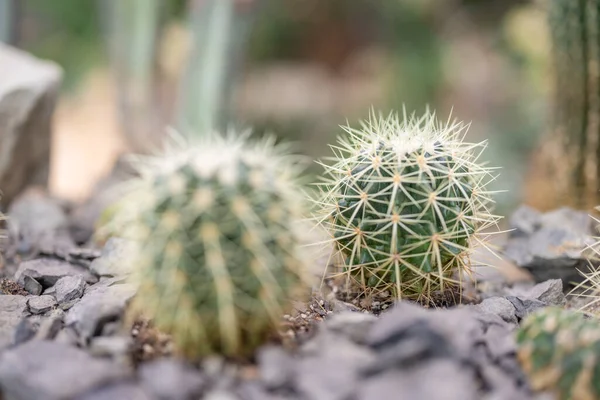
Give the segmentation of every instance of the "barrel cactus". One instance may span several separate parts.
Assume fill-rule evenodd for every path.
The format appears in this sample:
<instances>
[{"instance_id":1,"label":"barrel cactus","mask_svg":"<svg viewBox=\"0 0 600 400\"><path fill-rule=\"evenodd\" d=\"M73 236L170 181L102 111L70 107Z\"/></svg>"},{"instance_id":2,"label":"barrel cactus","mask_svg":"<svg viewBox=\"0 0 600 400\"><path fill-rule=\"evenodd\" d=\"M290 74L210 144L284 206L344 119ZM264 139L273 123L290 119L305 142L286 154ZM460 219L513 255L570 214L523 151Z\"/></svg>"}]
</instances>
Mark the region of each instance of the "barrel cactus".
<instances>
[{"instance_id":1,"label":"barrel cactus","mask_svg":"<svg viewBox=\"0 0 600 400\"><path fill-rule=\"evenodd\" d=\"M192 146L175 146L164 155L152 158L141 164L140 177L128 183L126 195L114 210L108 226L110 231L136 243L127 260L133 268L132 279L140 287L127 312L129 322L140 316L151 318L158 329L171 335L176 349L183 355L194 359L214 353L229 356L244 356L249 354L264 340L273 333L282 315L289 310L290 300L307 292L309 276L307 270L309 258L305 250L305 200L300 179L302 160L288 152L287 146L278 144L271 138L252 142L247 135L227 135L213 135L202 139Z\"/></svg>"},{"instance_id":2,"label":"barrel cactus","mask_svg":"<svg viewBox=\"0 0 600 400\"><path fill-rule=\"evenodd\" d=\"M480 153L486 145L466 143L462 140L468 125L456 122L440 123L429 109L422 117L392 114L386 117L372 114L368 120L361 122L361 129L343 127L348 136L339 137L331 163L323 163L325 175L315 202L318 208L316 219L329 233L338 267L330 276L344 276L364 290L379 292L389 290L397 297L427 301L432 293L457 288L462 278L471 275L471 255L475 244L484 244L488 236L484 231L497 222L498 218L489 211L493 201L486 185L493 179L492 170L479 163Z\"/></svg>"},{"instance_id":3,"label":"barrel cactus","mask_svg":"<svg viewBox=\"0 0 600 400\"><path fill-rule=\"evenodd\" d=\"M521 365L529 380L532 389L554 392L559 400L583 400L600 398L600 322L596 319L586 318L581 313L556 307L549 307L530 315L522 322L517 332L518 358Z\"/></svg>"}]
</instances>

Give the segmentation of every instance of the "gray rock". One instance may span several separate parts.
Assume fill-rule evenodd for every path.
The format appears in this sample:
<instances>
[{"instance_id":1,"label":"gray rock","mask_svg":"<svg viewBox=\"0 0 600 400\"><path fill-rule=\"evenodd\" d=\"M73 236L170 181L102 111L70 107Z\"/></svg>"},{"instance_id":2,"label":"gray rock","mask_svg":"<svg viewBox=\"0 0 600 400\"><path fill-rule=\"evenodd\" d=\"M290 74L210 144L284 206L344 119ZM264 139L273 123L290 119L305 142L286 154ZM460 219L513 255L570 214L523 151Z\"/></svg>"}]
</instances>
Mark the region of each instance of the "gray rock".
<instances>
[{"instance_id":1,"label":"gray rock","mask_svg":"<svg viewBox=\"0 0 600 400\"><path fill-rule=\"evenodd\" d=\"M512 357L516 355L516 344L512 330L504 326L493 325L486 330L484 337L487 349L494 362L504 357Z\"/></svg>"},{"instance_id":2,"label":"gray rock","mask_svg":"<svg viewBox=\"0 0 600 400\"><path fill-rule=\"evenodd\" d=\"M18 347L4 352L0 357L0 385L6 397L12 399L37 399L58 400L71 399L84 394L95 387L128 377L127 371L107 361L95 359L80 349L56 342L32 340Z\"/></svg>"},{"instance_id":3,"label":"gray rock","mask_svg":"<svg viewBox=\"0 0 600 400\"><path fill-rule=\"evenodd\" d=\"M12 344L16 346L26 342L30 340L35 337L39 324L31 318L23 318L16 327L14 331L14 336Z\"/></svg>"},{"instance_id":4,"label":"gray rock","mask_svg":"<svg viewBox=\"0 0 600 400\"><path fill-rule=\"evenodd\" d=\"M76 400L156 400L147 394L140 386L133 382L124 382L112 385L108 387L100 387L82 396L78 396Z\"/></svg>"},{"instance_id":5,"label":"gray rock","mask_svg":"<svg viewBox=\"0 0 600 400\"><path fill-rule=\"evenodd\" d=\"M41 296L33 297L28 300L29 311L33 314L42 314L47 312L54 308L57 304L57 303L54 297L49 295L43 295Z\"/></svg>"},{"instance_id":6,"label":"gray rock","mask_svg":"<svg viewBox=\"0 0 600 400\"><path fill-rule=\"evenodd\" d=\"M67 262L50 258L41 258L33 260L22 262L15 274L15 279L19 285L24 286L25 277L28 276L39 282L44 288L48 288L56 284L59 279L68 276L73 276L82 275L87 282L92 284L97 282L97 278L93 276L90 272L81 267L73 265Z\"/></svg>"},{"instance_id":7,"label":"gray rock","mask_svg":"<svg viewBox=\"0 0 600 400\"><path fill-rule=\"evenodd\" d=\"M251 381L245 381L240 384L236 391L236 393L241 400L294 400L298 399L298 397L286 391L287 395L276 392L269 391L262 386L259 382Z\"/></svg>"},{"instance_id":8,"label":"gray rock","mask_svg":"<svg viewBox=\"0 0 600 400\"><path fill-rule=\"evenodd\" d=\"M24 314L27 309L27 297L16 295L0 295L0 350L12 344L14 337L15 330L23 318Z\"/></svg>"},{"instance_id":9,"label":"gray rock","mask_svg":"<svg viewBox=\"0 0 600 400\"><path fill-rule=\"evenodd\" d=\"M582 282L582 277L577 269L588 269L588 263L581 254L585 247L595 242L592 236L592 221L587 213L565 207L531 218L535 223L524 221L519 222L516 217L512 227L517 229L511 235L504 248L505 255L517 265L526 269L532 274L537 282L541 282L551 279L561 279L565 284L573 282Z\"/></svg>"},{"instance_id":10,"label":"gray rock","mask_svg":"<svg viewBox=\"0 0 600 400\"><path fill-rule=\"evenodd\" d=\"M224 390L216 389L218 390L211 390L210 392L206 393L204 397L202 398L205 400L239 400L239 397L228 391Z\"/></svg>"},{"instance_id":11,"label":"gray rock","mask_svg":"<svg viewBox=\"0 0 600 400\"><path fill-rule=\"evenodd\" d=\"M364 343L366 337L373 324L377 319L374 315L361 312L354 312L346 311L331 315L332 316L325 321L325 328L336 334L345 336L357 343Z\"/></svg>"},{"instance_id":12,"label":"gray rock","mask_svg":"<svg viewBox=\"0 0 600 400\"><path fill-rule=\"evenodd\" d=\"M297 362L296 373L294 377L296 381L295 386L296 390L306 398L313 399L345 399L354 392L359 378L365 365L371 365L377 362L376 354L367 347L359 345L344 337L339 337L325 329L318 332L316 337L312 340L314 348L309 351L304 347L301 352L305 357Z\"/></svg>"},{"instance_id":13,"label":"gray rock","mask_svg":"<svg viewBox=\"0 0 600 400\"><path fill-rule=\"evenodd\" d=\"M118 319L122 314L127 303L134 295L136 291L136 287L130 284L118 284L111 286L98 285L98 287L90 287L84 296L67 312L64 323L68 326L72 326L79 335L83 343L87 344L90 338L101 332L104 325L109 322Z\"/></svg>"},{"instance_id":14,"label":"gray rock","mask_svg":"<svg viewBox=\"0 0 600 400\"><path fill-rule=\"evenodd\" d=\"M42 254L66 253L75 246L73 241L68 232L68 221L63 207L57 200L50 197L46 191L35 187L28 189L14 200L7 212L11 217L8 222L9 234L15 241L20 253L25 254L27 258L36 257Z\"/></svg>"},{"instance_id":15,"label":"gray rock","mask_svg":"<svg viewBox=\"0 0 600 400\"><path fill-rule=\"evenodd\" d=\"M184 400L196 398L200 398L200 394L205 386L206 382L201 374L181 361L173 359L162 359L143 364L140 369L139 374L142 387L157 400Z\"/></svg>"},{"instance_id":16,"label":"gray rock","mask_svg":"<svg viewBox=\"0 0 600 400\"><path fill-rule=\"evenodd\" d=\"M101 256L93 261L89 269L98 276L121 276L129 274L130 270L125 261L127 258L127 254L133 249L134 243L128 240L120 238L110 238L103 248Z\"/></svg>"},{"instance_id":17,"label":"gray rock","mask_svg":"<svg viewBox=\"0 0 600 400\"><path fill-rule=\"evenodd\" d=\"M100 337L96 337L91 340L89 350L90 354L100 357L109 357L118 358L127 356L128 351L130 350L133 342L130 336L102 336Z\"/></svg>"},{"instance_id":18,"label":"gray rock","mask_svg":"<svg viewBox=\"0 0 600 400\"><path fill-rule=\"evenodd\" d=\"M505 321L509 323L517 324L516 311L514 305L504 297L492 297L483 300L480 304L476 305L475 307L482 312L497 315Z\"/></svg>"},{"instance_id":19,"label":"gray rock","mask_svg":"<svg viewBox=\"0 0 600 400\"><path fill-rule=\"evenodd\" d=\"M267 389L278 389L290 386L295 370L294 358L280 347L272 346L264 346L257 351L257 358L261 379Z\"/></svg>"},{"instance_id":20,"label":"gray rock","mask_svg":"<svg viewBox=\"0 0 600 400\"><path fill-rule=\"evenodd\" d=\"M41 284L35 279L27 275L25 275L23 279L23 285L25 290L29 293L33 295L37 296L41 294L43 289Z\"/></svg>"},{"instance_id":21,"label":"gray rock","mask_svg":"<svg viewBox=\"0 0 600 400\"><path fill-rule=\"evenodd\" d=\"M549 281L542 282L536 285L528 291L527 296L538 300L550 305L562 306L566 303L566 299L563 290L563 284L562 280L558 279L548 280Z\"/></svg>"},{"instance_id":22,"label":"gray rock","mask_svg":"<svg viewBox=\"0 0 600 400\"><path fill-rule=\"evenodd\" d=\"M511 236L527 236L532 234L540 228L542 220L542 213L531 207L526 205L522 205L513 213L509 219L509 226L515 230L511 232Z\"/></svg>"},{"instance_id":23,"label":"gray rock","mask_svg":"<svg viewBox=\"0 0 600 400\"><path fill-rule=\"evenodd\" d=\"M413 368L399 370L389 370L384 373L368 379L360 384L356 395L356 400L374 400L399 398L416 399L473 400L480 399L477 390L475 377L469 369L451 360L438 360L434 362L421 364Z\"/></svg>"},{"instance_id":24,"label":"gray rock","mask_svg":"<svg viewBox=\"0 0 600 400\"><path fill-rule=\"evenodd\" d=\"M1 205L7 205L26 187L33 184L47 185L49 172L51 133L51 121L58 95L58 91L62 78L62 70L54 63L38 59L25 52L0 43L0 126L0 142L2 146L0 150L0 186L3 192Z\"/></svg>"},{"instance_id":25,"label":"gray rock","mask_svg":"<svg viewBox=\"0 0 600 400\"><path fill-rule=\"evenodd\" d=\"M65 310L71 307L76 301L80 299L84 292L86 285L84 278L80 275L76 275L72 276L66 276L59 279L54 286L56 299L60 307Z\"/></svg>"},{"instance_id":26,"label":"gray rock","mask_svg":"<svg viewBox=\"0 0 600 400\"><path fill-rule=\"evenodd\" d=\"M523 319L528 315L540 309L544 308L548 306L547 304L541 301L534 299L524 298L512 296L507 296L506 299L512 303L515 308L515 314L519 320Z\"/></svg>"},{"instance_id":27,"label":"gray rock","mask_svg":"<svg viewBox=\"0 0 600 400\"><path fill-rule=\"evenodd\" d=\"M47 340L54 339L62 329L63 325L64 311L58 309L54 309L47 314L40 322L34 339L43 340Z\"/></svg>"}]
</instances>

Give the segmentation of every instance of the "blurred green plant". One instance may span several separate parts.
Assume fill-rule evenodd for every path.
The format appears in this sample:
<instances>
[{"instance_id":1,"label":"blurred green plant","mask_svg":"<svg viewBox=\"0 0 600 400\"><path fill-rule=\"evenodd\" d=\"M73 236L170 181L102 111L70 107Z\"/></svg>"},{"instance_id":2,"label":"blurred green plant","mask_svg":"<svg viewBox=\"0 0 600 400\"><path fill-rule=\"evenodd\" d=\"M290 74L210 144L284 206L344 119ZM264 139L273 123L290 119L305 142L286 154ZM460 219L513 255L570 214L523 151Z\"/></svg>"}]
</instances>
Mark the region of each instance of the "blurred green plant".
<instances>
[{"instance_id":1,"label":"blurred green plant","mask_svg":"<svg viewBox=\"0 0 600 400\"><path fill-rule=\"evenodd\" d=\"M243 2L238 0L190 0L190 7L188 19L188 25L191 32L191 46L187 67L180 86L180 95L177 113L177 126L184 132L193 132L198 135L203 135L210 131L223 129L232 120L232 115L226 111L231 109L231 96L234 82L240 67L240 55L244 47L252 21L252 10L257 0Z\"/></svg>"}]
</instances>

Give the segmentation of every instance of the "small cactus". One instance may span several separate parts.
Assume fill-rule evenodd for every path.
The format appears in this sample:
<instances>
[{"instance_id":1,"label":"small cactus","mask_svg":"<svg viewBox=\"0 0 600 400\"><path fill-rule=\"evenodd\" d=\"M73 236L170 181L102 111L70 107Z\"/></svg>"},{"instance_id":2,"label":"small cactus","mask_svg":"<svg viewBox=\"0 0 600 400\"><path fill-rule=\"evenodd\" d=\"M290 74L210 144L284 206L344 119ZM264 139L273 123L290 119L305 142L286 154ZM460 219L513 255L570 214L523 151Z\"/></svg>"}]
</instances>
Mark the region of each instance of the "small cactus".
<instances>
[{"instance_id":1,"label":"small cactus","mask_svg":"<svg viewBox=\"0 0 600 400\"><path fill-rule=\"evenodd\" d=\"M343 127L349 136L338 138L338 146L332 146L334 154L332 165L323 164L326 175L316 202L318 221L329 233L342 267L342 275L358 283L363 290L390 291L396 296L408 299L429 300L432 292L443 291L459 285L459 280L471 271L470 255L473 249L472 244L483 244L487 236L482 233L500 218L490 213L489 208L493 202L485 185L493 179L490 169L479 164L479 157L485 143L471 144L462 141L468 126L453 121L443 125L437 121L434 113L427 111L421 118L404 114L403 121L394 113L387 117L371 115L369 120L361 123L362 129Z\"/></svg>"},{"instance_id":2,"label":"small cactus","mask_svg":"<svg viewBox=\"0 0 600 400\"><path fill-rule=\"evenodd\" d=\"M159 330L172 335L174 343L180 353L193 359L214 353L230 356L246 356L268 336L272 334L283 314L289 310L290 298L308 291L307 258L303 245L304 231L301 218L305 217L304 197L299 179L302 166L298 158L290 154L284 145L276 145L271 138L251 143L246 135L234 136L211 135L193 146L181 146L160 157L154 158L140 171L141 177L133 180L126 196L116 209L109 225L111 231L122 237L134 239L138 246L128 259L133 267L133 281L140 285L129 309L129 321L141 315L152 319Z\"/></svg>"},{"instance_id":3,"label":"small cactus","mask_svg":"<svg viewBox=\"0 0 600 400\"><path fill-rule=\"evenodd\" d=\"M522 323L516 334L519 361L528 379L533 390L554 392L559 400L588 400L600 398L600 320L586 318L579 312L566 310L556 307L550 307L529 315Z\"/></svg>"}]
</instances>

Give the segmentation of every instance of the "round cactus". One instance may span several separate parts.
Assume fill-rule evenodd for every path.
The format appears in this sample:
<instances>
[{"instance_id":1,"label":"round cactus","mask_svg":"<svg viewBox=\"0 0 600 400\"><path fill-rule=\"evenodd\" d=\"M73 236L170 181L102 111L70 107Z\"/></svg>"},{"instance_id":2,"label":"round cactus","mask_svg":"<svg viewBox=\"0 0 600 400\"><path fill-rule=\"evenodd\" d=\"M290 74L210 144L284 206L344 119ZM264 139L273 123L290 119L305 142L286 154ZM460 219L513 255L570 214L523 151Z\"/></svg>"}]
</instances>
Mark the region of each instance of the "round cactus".
<instances>
[{"instance_id":1,"label":"round cactus","mask_svg":"<svg viewBox=\"0 0 600 400\"><path fill-rule=\"evenodd\" d=\"M532 389L554 392L559 400L583 400L600 398L600 322L596 319L586 319L582 313L562 309L555 307L550 307L529 315L522 323L517 333L518 358L524 371L528 377Z\"/></svg>"},{"instance_id":2,"label":"round cactus","mask_svg":"<svg viewBox=\"0 0 600 400\"><path fill-rule=\"evenodd\" d=\"M429 299L431 293L448 289L459 284L459 279L470 272L470 256L475 244L483 244L487 236L482 232L499 220L488 211L492 201L485 185L493 178L490 169L477 163L485 143L471 144L462 142L467 126L456 122L441 124L435 118L435 114L428 111L420 118L404 115L402 121L395 113L387 117L371 115L370 120L361 122L361 129L343 127L348 135L338 139L338 146L333 147L334 155L332 164L323 164L326 174L317 202L318 208L318 220L328 231L342 265L341 274L359 283L363 289L378 291L390 290L398 297L421 300Z\"/></svg>"},{"instance_id":3,"label":"round cactus","mask_svg":"<svg viewBox=\"0 0 600 400\"><path fill-rule=\"evenodd\" d=\"M290 154L285 145L276 145L271 138L250 143L246 135L228 136L213 135L190 147L185 145L173 148L165 155L147 160L140 169L140 177L131 182L126 196L115 210L109 225L112 232L119 236L133 239L137 244L128 259L133 268L133 280L140 285L130 307L129 320L141 314L152 319L157 328L172 335L175 346L183 354L192 358L215 353L231 356L245 356L268 336L272 334L282 315L289 310L290 298L308 292L307 255L304 249L305 231L302 219L306 210L299 175L303 168L300 159Z\"/></svg>"}]
</instances>

